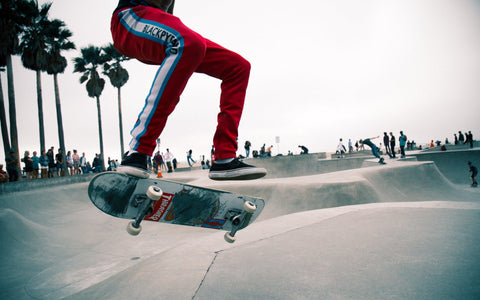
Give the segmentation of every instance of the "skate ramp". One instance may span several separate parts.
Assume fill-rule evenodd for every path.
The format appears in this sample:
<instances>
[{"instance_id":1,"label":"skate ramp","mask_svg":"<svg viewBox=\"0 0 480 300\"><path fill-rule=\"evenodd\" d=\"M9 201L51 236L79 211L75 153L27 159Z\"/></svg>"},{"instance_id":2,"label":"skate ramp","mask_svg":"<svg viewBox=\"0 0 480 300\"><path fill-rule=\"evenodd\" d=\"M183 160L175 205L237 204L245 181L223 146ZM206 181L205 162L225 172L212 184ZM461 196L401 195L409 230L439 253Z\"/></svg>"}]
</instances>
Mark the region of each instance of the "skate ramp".
<instances>
[{"instance_id":1,"label":"skate ramp","mask_svg":"<svg viewBox=\"0 0 480 300\"><path fill-rule=\"evenodd\" d=\"M478 195L471 192L468 186L460 186L452 184L439 170L433 162L399 161L392 161L385 165L380 165L375 162L375 166L315 175L241 182L214 182L205 178L206 174L191 184L211 187L258 197L265 199L267 208L259 218L261 220L301 211L358 204L390 202L427 201L476 201Z\"/></svg>"},{"instance_id":2,"label":"skate ramp","mask_svg":"<svg viewBox=\"0 0 480 300\"><path fill-rule=\"evenodd\" d=\"M259 221L238 233L237 242L231 245L223 242L223 233L212 230L163 224L146 223L140 236L131 237L124 231L128 220L115 219L97 210L87 198L87 182L0 195L0 224L5 228L0 238L0 248L7 258L0 261L0 298L5 299L134 299L288 298L379 298L435 298L450 294L454 298L479 298L480 265L476 255L479 249L480 192L465 185L452 184L433 162L394 161L384 166L375 166L315 175L266 179L248 182L214 182L207 179L205 170L172 175L166 179L182 179L188 182L265 198L267 205Z\"/></svg>"},{"instance_id":3,"label":"skate ramp","mask_svg":"<svg viewBox=\"0 0 480 300\"><path fill-rule=\"evenodd\" d=\"M371 158L371 156L366 156L359 153L359 156L355 156L342 159L324 159L326 155L321 153L322 154L314 154L291 156L281 156L266 158L246 159L245 162L253 165L267 169L267 179L276 178L294 177L319 174L335 172L353 169L362 167L363 161L366 159Z\"/></svg>"},{"instance_id":4,"label":"skate ramp","mask_svg":"<svg viewBox=\"0 0 480 300\"><path fill-rule=\"evenodd\" d=\"M473 149L469 149L450 151L430 151L418 153L413 155L419 161L433 161L439 169L442 174L452 182L456 184L468 184L472 182L469 176L467 162L472 161L478 168L480 165L480 151L477 147Z\"/></svg>"}]
</instances>

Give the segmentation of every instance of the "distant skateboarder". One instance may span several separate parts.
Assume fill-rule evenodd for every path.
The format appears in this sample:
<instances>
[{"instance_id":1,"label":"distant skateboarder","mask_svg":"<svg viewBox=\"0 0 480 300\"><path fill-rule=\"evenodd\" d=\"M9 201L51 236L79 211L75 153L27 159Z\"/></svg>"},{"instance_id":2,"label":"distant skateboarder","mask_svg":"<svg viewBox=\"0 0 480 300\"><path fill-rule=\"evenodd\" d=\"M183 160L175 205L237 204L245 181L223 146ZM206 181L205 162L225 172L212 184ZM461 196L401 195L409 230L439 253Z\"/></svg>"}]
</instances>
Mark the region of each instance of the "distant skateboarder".
<instances>
[{"instance_id":1,"label":"distant skateboarder","mask_svg":"<svg viewBox=\"0 0 480 300\"><path fill-rule=\"evenodd\" d=\"M301 153L299 154L308 154L308 150L309 152L308 148L302 145L297 146L302 149Z\"/></svg>"},{"instance_id":2,"label":"distant skateboarder","mask_svg":"<svg viewBox=\"0 0 480 300\"><path fill-rule=\"evenodd\" d=\"M478 184L475 178L477 176L478 172L478 168L473 165L471 161L468 161L469 171L470 172L472 173L471 177L472 179L472 187L477 187Z\"/></svg>"},{"instance_id":3,"label":"distant skateboarder","mask_svg":"<svg viewBox=\"0 0 480 300\"><path fill-rule=\"evenodd\" d=\"M372 151L372 153L376 158L380 158L379 159L378 163L383 164L385 164L384 159L378 153L378 149L379 149L371 140L378 138L380 137L378 135L377 137L373 137L364 139L359 141L360 145L366 145L370 147Z\"/></svg>"}]
</instances>

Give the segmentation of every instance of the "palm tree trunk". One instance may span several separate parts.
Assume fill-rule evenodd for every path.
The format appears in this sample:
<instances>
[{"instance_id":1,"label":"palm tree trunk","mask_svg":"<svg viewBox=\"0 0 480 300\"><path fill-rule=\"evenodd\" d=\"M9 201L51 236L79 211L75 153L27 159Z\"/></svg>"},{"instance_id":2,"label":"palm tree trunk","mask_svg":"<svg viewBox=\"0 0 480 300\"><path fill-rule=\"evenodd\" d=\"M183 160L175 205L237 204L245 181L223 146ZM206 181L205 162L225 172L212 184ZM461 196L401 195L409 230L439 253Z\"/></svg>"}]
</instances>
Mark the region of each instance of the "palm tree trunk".
<instances>
[{"instance_id":1,"label":"palm tree trunk","mask_svg":"<svg viewBox=\"0 0 480 300\"><path fill-rule=\"evenodd\" d=\"M59 141L60 147L62 150L62 158L63 168L64 172L68 172L67 166L66 155L67 152L65 146L64 135L63 124L60 98L58 84L57 74L53 74L54 84L55 96L56 108L57 118L57 122Z\"/></svg>"},{"instance_id":2,"label":"palm tree trunk","mask_svg":"<svg viewBox=\"0 0 480 300\"><path fill-rule=\"evenodd\" d=\"M119 86L118 91L118 104L119 122L120 140L121 151L120 154L122 158L124 154L124 149L123 130L122 116L121 103L121 89Z\"/></svg>"},{"instance_id":3,"label":"palm tree trunk","mask_svg":"<svg viewBox=\"0 0 480 300\"><path fill-rule=\"evenodd\" d=\"M105 170L104 157L103 138L102 128L101 115L100 99L99 96L96 97L97 101L97 107L98 121L99 133L100 151L100 156L102 163L102 169Z\"/></svg>"},{"instance_id":4,"label":"palm tree trunk","mask_svg":"<svg viewBox=\"0 0 480 300\"><path fill-rule=\"evenodd\" d=\"M11 55L7 55L7 84L8 88L9 108L10 130L11 146L11 150L16 151L16 158L18 159L17 170L19 173L21 175L20 160L18 142L18 136L16 114L15 96L14 89L14 85L12 64L12 60ZM21 180L21 176L20 175L19 180Z\"/></svg>"},{"instance_id":5,"label":"palm tree trunk","mask_svg":"<svg viewBox=\"0 0 480 300\"><path fill-rule=\"evenodd\" d=\"M38 114L39 124L40 149L40 153L44 153L42 152L45 151L45 137L44 130L43 109L43 100L42 96L41 75L41 71L37 69L36 73L37 93Z\"/></svg>"},{"instance_id":6,"label":"palm tree trunk","mask_svg":"<svg viewBox=\"0 0 480 300\"><path fill-rule=\"evenodd\" d=\"M10 144L8 132L8 128L6 120L6 115L4 99L3 94L3 90L1 82L1 78L0 81L0 115L1 129L4 148L5 156L5 158L7 158L9 154L10 150Z\"/></svg>"}]
</instances>

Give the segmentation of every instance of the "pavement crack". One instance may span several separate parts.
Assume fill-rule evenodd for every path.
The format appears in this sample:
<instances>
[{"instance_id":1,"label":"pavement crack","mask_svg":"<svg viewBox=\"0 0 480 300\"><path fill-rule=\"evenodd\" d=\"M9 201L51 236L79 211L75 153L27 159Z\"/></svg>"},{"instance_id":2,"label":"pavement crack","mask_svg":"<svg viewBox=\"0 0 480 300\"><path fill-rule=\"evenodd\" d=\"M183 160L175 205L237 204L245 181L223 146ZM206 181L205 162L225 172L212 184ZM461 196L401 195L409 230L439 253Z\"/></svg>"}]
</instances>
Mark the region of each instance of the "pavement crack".
<instances>
[{"instance_id":1,"label":"pavement crack","mask_svg":"<svg viewBox=\"0 0 480 300\"><path fill-rule=\"evenodd\" d=\"M204 281L205 281L207 276L211 269L214 264L217 257L221 251L217 251L219 252L215 252L215 255L212 260L211 263L207 269L200 283L193 296L192 295L192 300L195 299L199 291L203 285Z\"/></svg>"}]
</instances>

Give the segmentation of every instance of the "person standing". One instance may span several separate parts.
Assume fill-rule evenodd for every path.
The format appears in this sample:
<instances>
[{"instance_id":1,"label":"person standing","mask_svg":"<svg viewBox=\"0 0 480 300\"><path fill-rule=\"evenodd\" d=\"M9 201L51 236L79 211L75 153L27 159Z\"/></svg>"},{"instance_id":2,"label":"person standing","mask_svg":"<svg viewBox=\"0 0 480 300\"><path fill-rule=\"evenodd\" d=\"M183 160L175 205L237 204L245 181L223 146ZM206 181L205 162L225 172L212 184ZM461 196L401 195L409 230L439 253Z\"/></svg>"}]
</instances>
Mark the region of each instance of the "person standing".
<instances>
[{"instance_id":1,"label":"person standing","mask_svg":"<svg viewBox=\"0 0 480 300\"><path fill-rule=\"evenodd\" d=\"M457 132L459 133L459 143L462 144L464 143L465 139L464 135L461 131Z\"/></svg>"},{"instance_id":2,"label":"person standing","mask_svg":"<svg viewBox=\"0 0 480 300\"><path fill-rule=\"evenodd\" d=\"M160 169L160 171L162 170L161 167L163 162L163 158L161 154L160 155L160 151L157 151L153 159L155 163L156 169L155 167L157 174Z\"/></svg>"},{"instance_id":3,"label":"person standing","mask_svg":"<svg viewBox=\"0 0 480 300\"><path fill-rule=\"evenodd\" d=\"M9 182L19 181L18 165L18 160L14 151L10 151L9 155L10 156L5 159L6 161L7 167L6 167L9 178Z\"/></svg>"},{"instance_id":4,"label":"person standing","mask_svg":"<svg viewBox=\"0 0 480 300\"><path fill-rule=\"evenodd\" d=\"M94 173L99 173L103 172L103 161L101 159L100 154L97 154L97 152L93 161L93 167Z\"/></svg>"},{"instance_id":5,"label":"person standing","mask_svg":"<svg viewBox=\"0 0 480 300\"><path fill-rule=\"evenodd\" d=\"M65 173L67 173L64 175L74 175L73 168L73 160L72 156L71 151L68 151L66 157L67 165L67 169Z\"/></svg>"},{"instance_id":6,"label":"person standing","mask_svg":"<svg viewBox=\"0 0 480 300\"><path fill-rule=\"evenodd\" d=\"M25 166L24 171L25 169L26 178L27 180L31 180L33 175L33 169L32 158L31 160L29 151L25 151L24 156L22 160L24 162Z\"/></svg>"},{"instance_id":7,"label":"person standing","mask_svg":"<svg viewBox=\"0 0 480 300\"><path fill-rule=\"evenodd\" d=\"M33 168L32 177L34 179L38 179L39 169L39 158L36 151L34 151L33 154L32 158L31 156L32 162L32 170Z\"/></svg>"},{"instance_id":8,"label":"person standing","mask_svg":"<svg viewBox=\"0 0 480 300\"><path fill-rule=\"evenodd\" d=\"M383 140L386 151L386 154L389 155L390 158L393 158L393 155L390 153L392 152L390 148L390 139L387 133L388 132L384 132Z\"/></svg>"},{"instance_id":9,"label":"person standing","mask_svg":"<svg viewBox=\"0 0 480 300\"><path fill-rule=\"evenodd\" d=\"M57 176L63 176L67 175L65 173L66 171L68 174L68 170L64 170L63 165L63 150L59 148L57 154L55 155L55 159L58 173Z\"/></svg>"},{"instance_id":10,"label":"person standing","mask_svg":"<svg viewBox=\"0 0 480 300\"><path fill-rule=\"evenodd\" d=\"M400 131L399 144L400 146L401 158L405 158L405 146L407 142L407 139L406 135L404 135L403 131Z\"/></svg>"},{"instance_id":11,"label":"person standing","mask_svg":"<svg viewBox=\"0 0 480 300\"><path fill-rule=\"evenodd\" d=\"M130 175L145 178L149 176L147 169L147 158L151 156L156 146L156 141L164 129L168 117L174 110L189 79L194 72L202 73L221 80L220 110L217 127L213 140L215 148L215 160L209 172L209 178L216 180L239 180L260 178L266 175L266 170L245 164L236 157L237 148L238 128L243 109L250 72L250 63L238 54L223 47L202 36L184 25L180 19L173 15L174 0L120 0L111 18L111 30L114 46L121 54L138 60L146 64L160 66L145 103L131 132L132 138L129 144L129 150L124 157L118 170Z\"/></svg>"},{"instance_id":12,"label":"person standing","mask_svg":"<svg viewBox=\"0 0 480 300\"><path fill-rule=\"evenodd\" d=\"M82 174L87 174L87 160L84 152L83 151L81 158L80 156L79 164L82 171Z\"/></svg>"},{"instance_id":13,"label":"person standing","mask_svg":"<svg viewBox=\"0 0 480 300\"><path fill-rule=\"evenodd\" d=\"M390 148L392 152L392 157L395 158L396 158L396 154L395 149L396 145L396 141L395 137L391 131L390 133Z\"/></svg>"},{"instance_id":14,"label":"person standing","mask_svg":"<svg viewBox=\"0 0 480 300\"><path fill-rule=\"evenodd\" d=\"M80 173L80 158L77 152L74 148L72 158L74 170L73 169L73 174L75 175L79 175Z\"/></svg>"},{"instance_id":15,"label":"person standing","mask_svg":"<svg viewBox=\"0 0 480 300\"><path fill-rule=\"evenodd\" d=\"M48 176L49 158L46 153L45 150L43 150L39 160L41 172L41 178L47 178Z\"/></svg>"},{"instance_id":16,"label":"person standing","mask_svg":"<svg viewBox=\"0 0 480 300\"><path fill-rule=\"evenodd\" d=\"M48 150L47 155L49 159L49 166L48 177L51 178L55 177L55 175L56 173L58 177L57 170L57 166L54 157L54 147L52 147Z\"/></svg>"},{"instance_id":17,"label":"person standing","mask_svg":"<svg viewBox=\"0 0 480 300\"><path fill-rule=\"evenodd\" d=\"M244 147L246 154L246 158L248 158L250 154L250 152L251 142L247 140L245 143Z\"/></svg>"},{"instance_id":18,"label":"person standing","mask_svg":"<svg viewBox=\"0 0 480 300\"><path fill-rule=\"evenodd\" d=\"M473 148L473 135L470 130L469 132L465 134L466 138L465 143L466 144L468 143L470 146L470 148Z\"/></svg>"},{"instance_id":19,"label":"person standing","mask_svg":"<svg viewBox=\"0 0 480 300\"><path fill-rule=\"evenodd\" d=\"M166 163L167 167L167 171L168 173L172 173L173 171L172 165L172 161L174 156L173 155L169 150L168 147L164 156Z\"/></svg>"},{"instance_id":20,"label":"person standing","mask_svg":"<svg viewBox=\"0 0 480 300\"><path fill-rule=\"evenodd\" d=\"M336 152L341 156L338 158L344 158L345 156L346 149L345 148L343 144L343 140L344 139L340 138L339 143L337 147L337 148Z\"/></svg>"}]
</instances>

